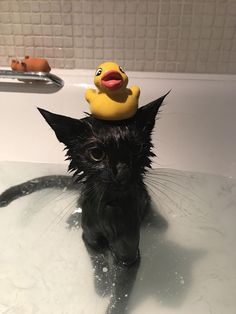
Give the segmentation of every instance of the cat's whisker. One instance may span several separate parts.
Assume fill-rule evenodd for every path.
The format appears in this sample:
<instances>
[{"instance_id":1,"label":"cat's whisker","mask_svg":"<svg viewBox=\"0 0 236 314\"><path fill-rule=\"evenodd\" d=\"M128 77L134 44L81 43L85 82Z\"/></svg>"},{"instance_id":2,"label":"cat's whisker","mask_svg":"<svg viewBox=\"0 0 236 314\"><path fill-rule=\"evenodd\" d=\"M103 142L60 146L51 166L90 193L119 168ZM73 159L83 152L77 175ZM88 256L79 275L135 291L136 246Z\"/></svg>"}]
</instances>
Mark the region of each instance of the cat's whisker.
<instances>
[{"instance_id":1,"label":"cat's whisker","mask_svg":"<svg viewBox=\"0 0 236 314\"><path fill-rule=\"evenodd\" d=\"M185 208L183 203L182 205L182 201L183 200L188 200L189 203L188 208L192 208L194 204L195 209L196 207L195 214L196 216L204 220L205 220L206 216L202 209L206 204L205 203L200 206L199 205L199 201L191 198L188 198L183 192L183 194L170 188L169 186L164 184L160 182L156 182L150 181L148 179L148 183L152 183L154 189L157 189L160 193L160 189L161 191L162 194L163 190L162 192L161 187L162 189L166 189L172 192L173 193L180 194L180 196L182 196L182 200L181 199L180 200L181 204L179 204L176 208L180 210L182 211L180 212L185 212L186 215L189 216L191 215L191 211ZM158 190L158 186L160 187Z\"/></svg>"},{"instance_id":2,"label":"cat's whisker","mask_svg":"<svg viewBox=\"0 0 236 314\"><path fill-rule=\"evenodd\" d=\"M147 173L146 177L149 177L155 179L165 178L166 180L169 179L169 182L174 184L178 184L180 187L181 185L179 182L179 178L175 178L174 176L170 176L163 174L155 173L157 174ZM182 185L182 187L186 188L185 187L185 186Z\"/></svg>"},{"instance_id":3,"label":"cat's whisker","mask_svg":"<svg viewBox=\"0 0 236 314\"><path fill-rule=\"evenodd\" d=\"M156 197L157 196L159 195L156 192L155 194L155 189L159 192L161 193L168 199L173 203L176 205L178 204L172 199L171 199L169 195L164 192L164 191L160 189L160 187L155 185L152 181L148 180L145 182L147 185L147 187L152 186L152 189L154 189L154 191L152 190Z\"/></svg>"},{"instance_id":4,"label":"cat's whisker","mask_svg":"<svg viewBox=\"0 0 236 314\"><path fill-rule=\"evenodd\" d=\"M171 173L165 170L163 172L163 169L149 169L151 170L147 172L146 176L148 177L152 177L155 179L163 177L167 180L168 178L173 179L173 182L171 179L170 182L171 183L181 186L185 189L188 188L187 185L185 186L180 184L179 181L180 180L179 178L188 180L188 186L189 184L189 179L193 178L190 176L178 173ZM178 182L174 182L177 180L178 180Z\"/></svg>"},{"instance_id":5,"label":"cat's whisker","mask_svg":"<svg viewBox=\"0 0 236 314\"><path fill-rule=\"evenodd\" d=\"M157 175L147 175L147 178L151 178L156 182L158 183L163 181L167 182L171 184L174 184L175 186L183 188L186 192L186 190L191 194L197 198L199 200L203 202L204 202L204 198L203 200L199 195L195 193L187 186L182 185L178 182L175 182L171 180L169 180L169 176L167 176L163 174L159 175L159 174ZM169 187L168 185L167 187Z\"/></svg>"},{"instance_id":6,"label":"cat's whisker","mask_svg":"<svg viewBox=\"0 0 236 314\"><path fill-rule=\"evenodd\" d=\"M45 196L45 198L47 201L47 203L41 207L43 208L48 207L49 204L49 207L52 202L55 207L55 203L58 203L63 200L64 201L68 199L71 199L72 197L76 198L74 197L78 198L78 192L76 191L69 191L65 193L60 193L57 195L56 196L54 195L50 198L46 198ZM50 195L51 193L49 190L48 194Z\"/></svg>"},{"instance_id":7,"label":"cat's whisker","mask_svg":"<svg viewBox=\"0 0 236 314\"><path fill-rule=\"evenodd\" d=\"M79 196L79 192L77 191L66 191L66 193L62 193L55 198L54 201L59 202L57 201L65 200L67 198L74 197L72 196L77 196L77 197Z\"/></svg>"},{"instance_id":8,"label":"cat's whisker","mask_svg":"<svg viewBox=\"0 0 236 314\"><path fill-rule=\"evenodd\" d=\"M149 182L151 181L147 182L147 186L149 189L151 185L152 189L154 189L155 189L163 195L165 196L165 198L169 200L175 207L175 209L177 208L179 210L183 213L186 215L184 216L189 216L189 213L183 208L175 201L166 193L161 189L155 185L151 182ZM153 190L152 191L156 197L158 197L158 194L154 192L153 191ZM171 210L172 213L175 211ZM155 200L156 202L156 199Z\"/></svg>"},{"instance_id":9,"label":"cat's whisker","mask_svg":"<svg viewBox=\"0 0 236 314\"><path fill-rule=\"evenodd\" d=\"M201 207L198 205L198 212L200 212L203 218L205 216L204 211L200 209L203 208L204 206L208 206L207 202L201 197L196 193L194 192L193 188L189 187L189 180L186 181L186 185L181 184L178 182L173 181L175 180L179 180L179 178L176 178L175 174L169 173L167 171L161 172L156 171L156 174L147 174L147 177L151 177L152 179L156 181L156 184L163 183L162 181L164 181L174 185L183 189L183 194L185 198L195 203L201 203ZM192 174L190 178L190 176L182 176L186 179L192 179ZM186 190L188 193L188 195L185 194ZM169 185L166 185L167 188L169 188Z\"/></svg>"},{"instance_id":10,"label":"cat's whisker","mask_svg":"<svg viewBox=\"0 0 236 314\"><path fill-rule=\"evenodd\" d=\"M155 200L155 203L159 206L157 207L162 208L163 206L163 205L159 199L159 195L153 190L149 184L146 184L148 190L151 194ZM169 209L169 213L173 214L171 213L175 212L169 207L171 206L165 205L165 211L167 207ZM166 194L161 191L159 189L158 192L159 192L165 195ZM153 200L151 196L152 202Z\"/></svg>"},{"instance_id":11,"label":"cat's whisker","mask_svg":"<svg viewBox=\"0 0 236 314\"><path fill-rule=\"evenodd\" d=\"M166 181L164 180L160 180L148 178L146 179L149 180L153 183L163 187L175 193L183 198L188 199L190 201L194 201L194 200L186 195L187 194L182 193L179 191L173 188L169 185L162 182L162 181Z\"/></svg>"},{"instance_id":12,"label":"cat's whisker","mask_svg":"<svg viewBox=\"0 0 236 314\"><path fill-rule=\"evenodd\" d=\"M61 212L57 214L48 226L48 230L49 229L55 225L56 225L61 222L61 220L65 217L68 212L73 206L75 203L76 205L77 198L72 200L60 211Z\"/></svg>"},{"instance_id":13,"label":"cat's whisker","mask_svg":"<svg viewBox=\"0 0 236 314\"><path fill-rule=\"evenodd\" d=\"M180 212L184 212L186 216L189 216L190 214L190 212L183 207L184 206L178 205L180 204L176 202L171 199L169 195L169 200L172 200L172 201L175 205L176 208L180 210L182 211ZM167 187L159 183L160 188L167 189L168 191L168 187L166 188ZM177 193L177 192L170 189L169 190L173 193ZM163 190L160 189L159 190L162 194ZM184 195L179 194L182 196Z\"/></svg>"},{"instance_id":14,"label":"cat's whisker","mask_svg":"<svg viewBox=\"0 0 236 314\"><path fill-rule=\"evenodd\" d=\"M157 175L161 174L165 174L177 179L177 177L179 177L187 179L189 178L189 176L180 172L181 171L175 170L174 174L173 172L169 172L172 170L168 168L153 168L151 169L150 169L148 173L151 174Z\"/></svg>"},{"instance_id":15,"label":"cat's whisker","mask_svg":"<svg viewBox=\"0 0 236 314\"><path fill-rule=\"evenodd\" d=\"M98 211L100 211L100 208L101 204L105 191L105 189L103 189L103 190L100 197L98 205Z\"/></svg>"},{"instance_id":16,"label":"cat's whisker","mask_svg":"<svg viewBox=\"0 0 236 314\"><path fill-rule=\"evenodd\" d=\"M94 191L96 191L95 186L91 184L90 185L89 187L86 187L86 195L89 195L87 196L92 195L93 195ZM82 195L84 193L83 189L82 191Z\"/></svg>"},{"instance_id":17,"label":"cat's whisker","mask_svg":"<svg viewBox=\"0 0 236 314\"><path fill-rule=\"evenodd\" d=\"M52 232L55 225L56 226L62 220L72 207L75 202L76 204L76 199L73 199L70 203L66 204L68 205L62 209L60 213L56 215L44 229L40 236L38 237L40 238L45 235L50 231ZM61 220L61 215L63 216Z\"/></svg>"},{"instance_id":18,"label":"cat's whisker","mask_svg":"<svg viewBox=\"0 0 236 314\"><path fill-rule=\"evenodd\" d=\"M155 167L150 169L158 169L162 167L163 167L163 163L162 165L158 160L159 158L157 154L156 156L152 158L152 166Z\"/></svg>"},{"instance_id":19,"label":"cat's whisker","mask_svg":"<svg viewBox=\"0 0 236 314\"><path fill-rule=\"evenodd\" d=\"M159 198L158 192L162 193L166 198L170 197L167 195L161 190L156 186L153 185L150 181L146 181L145 183L147 187L147 189L151 191L152 195L155 197L155 201L157 200L158 202L158 196ZM156 192L155 190L156 188Z\"/></svg>"},{"instance_id":20,"label":"cat's whisker","mask_svg":"<svg viewBox=\"0 0 236 314\"><path fill-rule=\"evenodd\" d=\"M197 178L196 176L191 174L187 175L179 173L174 173L167 171L160 171L157 169L151 170L147 175L148 176L150 176L154 179L169 180L169 182L179 186L186 190L189 190L190 192L201 200L203 201L205 200L201 199L199 195L197 194L191 189L189 187L191 184L193 177L195 183ZM183 183L182 185L181 183L182 181Z\"/></svg>"},{"instance_id":21,"label":"cat's whisker","mask_svg":"<svg viewBox=\"0 0 236 314\"><path fill-rule=\"evenodd\" d=\"M75 200L71 201L63 210L63 212L64 212L56 223L57 225L60 224L69 212L71 210L72 206L73 205L75 204Z\"/></svg>"}]
</instances>

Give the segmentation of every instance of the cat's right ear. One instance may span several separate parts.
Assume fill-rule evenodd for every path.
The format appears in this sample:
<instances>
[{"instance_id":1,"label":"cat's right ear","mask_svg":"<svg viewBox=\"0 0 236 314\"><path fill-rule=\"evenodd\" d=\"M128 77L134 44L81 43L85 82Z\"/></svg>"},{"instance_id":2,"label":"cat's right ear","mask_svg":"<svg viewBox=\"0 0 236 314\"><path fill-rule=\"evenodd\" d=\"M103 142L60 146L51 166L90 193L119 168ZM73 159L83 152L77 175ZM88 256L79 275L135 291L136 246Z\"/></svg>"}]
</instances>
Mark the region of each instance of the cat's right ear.
<instances>
[{"instance_id":1,"label":"cat's right ear","mask_svg":"<svg viewBox=\"0 0 236 314\"><path fill-rule=\"evenodd\" d=\"M56 114L40 108L37 108L47 122L54 131L58 140L68 146L72 139L73 139L77 136L82 136L82 135L85 131L85 125L81 120L75 119L65 116Z\"/></svg>"},{"instance_id":2,"label":"cat's right ear","mask_svg":"<svg viewBox=\"0 0 236 314\"><path fill-rule=\"evenodd\" d=\"M155 124L156 117L159 110L162 105L165 98L170 92L170 91L167 93L159 98L144 106L139 108L136 115L136 118L138 122L138 124L142 130L148 132L148 133L152 132L153 128Z\"/></svg>"}]
</instances>

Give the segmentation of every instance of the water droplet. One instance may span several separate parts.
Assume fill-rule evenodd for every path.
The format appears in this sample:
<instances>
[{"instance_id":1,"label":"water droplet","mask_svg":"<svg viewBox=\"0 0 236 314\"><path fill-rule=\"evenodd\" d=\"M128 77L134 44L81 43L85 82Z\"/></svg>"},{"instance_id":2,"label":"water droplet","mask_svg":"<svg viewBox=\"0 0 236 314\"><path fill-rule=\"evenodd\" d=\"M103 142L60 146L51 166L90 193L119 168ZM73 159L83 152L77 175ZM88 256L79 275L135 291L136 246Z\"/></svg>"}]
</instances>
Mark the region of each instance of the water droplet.
<instances>
[{"instance_id":1,"label":"water droplet","mask_svg":"<svg viewBox=\"0 0 236 314\"><path fill-rule=\"evenodd\" d=\"M82 208L78 207L79 208L76 208L74 212L71 214L82 213Z\"/></svg>"}]
</instances>

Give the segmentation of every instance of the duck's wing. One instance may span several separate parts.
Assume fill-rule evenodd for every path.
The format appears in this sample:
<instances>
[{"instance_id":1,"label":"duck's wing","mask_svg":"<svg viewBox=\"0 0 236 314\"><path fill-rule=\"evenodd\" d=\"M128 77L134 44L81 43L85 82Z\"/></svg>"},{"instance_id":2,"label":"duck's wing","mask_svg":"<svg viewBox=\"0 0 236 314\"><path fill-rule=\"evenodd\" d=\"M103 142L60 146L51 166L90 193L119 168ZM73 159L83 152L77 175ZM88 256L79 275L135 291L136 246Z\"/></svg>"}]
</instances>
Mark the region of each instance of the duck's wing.
<instances>
[{"instance_id":1,"label":"duck's wing","mask_svg":"<svg viewBox=\"0 0 236 314\"><path fill-rule=\"evenodd\" d=\"M90 103L94 98L97 94L97 91L94 89L87 89L85 93L85 99Z\"/></svg>"}]
</instances>

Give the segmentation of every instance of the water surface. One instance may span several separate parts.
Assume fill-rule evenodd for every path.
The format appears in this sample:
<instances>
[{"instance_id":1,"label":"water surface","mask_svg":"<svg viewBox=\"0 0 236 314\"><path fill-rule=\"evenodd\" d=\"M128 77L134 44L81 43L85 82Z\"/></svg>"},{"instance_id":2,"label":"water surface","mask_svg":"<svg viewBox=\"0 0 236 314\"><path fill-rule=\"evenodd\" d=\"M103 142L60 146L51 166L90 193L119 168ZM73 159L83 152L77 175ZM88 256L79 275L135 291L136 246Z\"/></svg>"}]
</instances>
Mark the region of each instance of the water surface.
<instances>
[{"instance_id":1,"label":"water surface","mask_svg":"<svg viewBox=\"0 0 236 314\"><path fill-rule=\"evenodd\" d=\"M167 314L234 314L236 307L235 293L236 289L236 255L235 251L236 229L236 180L220 176L167 169L153 170L147 181L155 210L159 212L165 224L165 228L158 223L158 219L148 221L142 230L140 247L141 253L141 262L133 289L129 295L124 294L123 298L128 300L128 314L156 313ZM0 313L25 314L41 313L62 314L105 314L110 298L109 293L101 297L95 290L94 281L94 271L87 252L81 239L81 228L76 219L80 214L76 204L77 194L71 191L49 189L25 196L0 210ZM0 192L12 185L43 175L65 173L64 166L56 165L3 162L0 165ZM108 277L99 279L109 278L109 268L103 268Z\"/></svg>"}]
</instances>

